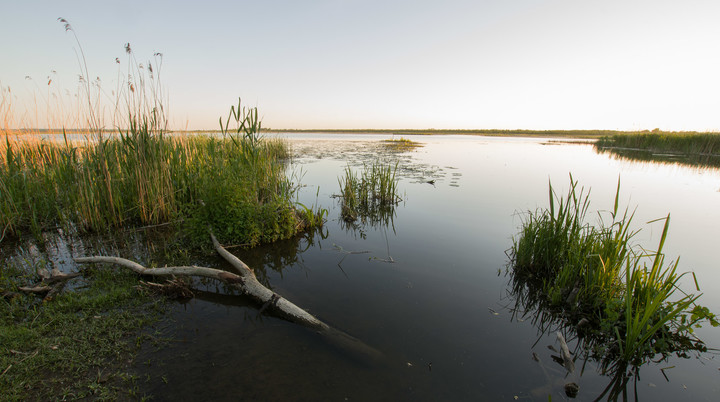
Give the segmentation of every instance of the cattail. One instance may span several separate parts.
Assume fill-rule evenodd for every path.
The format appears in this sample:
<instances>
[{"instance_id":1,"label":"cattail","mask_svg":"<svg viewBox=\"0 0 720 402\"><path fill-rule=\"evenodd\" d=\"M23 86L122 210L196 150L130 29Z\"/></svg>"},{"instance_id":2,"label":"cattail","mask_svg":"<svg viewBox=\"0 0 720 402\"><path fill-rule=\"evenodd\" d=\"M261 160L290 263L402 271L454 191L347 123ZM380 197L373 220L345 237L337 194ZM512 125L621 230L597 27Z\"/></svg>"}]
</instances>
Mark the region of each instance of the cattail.
<instances>
[{"instance_id":1,"label":"cattail","mask_svg":"<svg viewBox=\"0 0 720 402\"><path fill-rule=\"evenodd\" d=\"M62 18L58 18L58 22L59 21L64 24L65 30L67 31L71 31L72 29L71 25L69 23L66 19Z\"/></svg>"}]
</instances>

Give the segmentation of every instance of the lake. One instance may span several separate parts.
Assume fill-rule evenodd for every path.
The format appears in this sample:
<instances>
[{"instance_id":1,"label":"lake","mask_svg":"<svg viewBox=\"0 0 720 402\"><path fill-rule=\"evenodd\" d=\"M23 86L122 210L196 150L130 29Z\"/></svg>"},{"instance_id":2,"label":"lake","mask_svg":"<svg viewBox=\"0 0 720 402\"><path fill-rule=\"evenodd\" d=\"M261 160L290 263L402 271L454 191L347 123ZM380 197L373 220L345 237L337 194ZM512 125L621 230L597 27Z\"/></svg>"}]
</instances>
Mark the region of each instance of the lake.
<instances>
[{"instance_id":1,"label":"lake","mask_svg":"<svg viewBox=\"0 0 720 402\"><path fill-rule=\"evenodd\" d=\"M295 153L289 171L302 185L297 201L330 210L323 232L249 250L233 249L273 290L338 329L348 333L384 354L382 360L370 362L326 341L312 331L271 316L258 314L258 306L209 284L190 301L174 305L169 319L158 326L161 332L176 339L158 352L149 347L136 361L142 392L153 394L155 400L448 400L565 400L566 370L552 360L550 346L558 348L554 332L542 333L530 317L512 316L515 300L510 292L506 253L519 229L523 213L548 206L548 181L560 195L568 189L570 175L591 192L591 211L612 209L618 177L621 181L621 206L637 207L634 223L641 230L635 241L650 250L655 248L662 232L662 222L644 223L671 214L670 232L664 249L670 259L682 255L679 271L695 271L703 293L700 303L720 313L720 273L716 249L720 235L720 171L618 159L596 152L591 144L560 142L548 139L466 136L405 136L424 145L408 152L393 152L380 141L391 136L375 135L277 134L289 141ZM720 363L711 352L684 358L675 357L641 367L639 378L629 380L628 397L644 400L719 400ZM351 226L340 219L338 179L348 165L355 170L375 160L397 162L401 201L388 223L373 222ZM578 400L592 400L601 394L612 378L599 374L596 361L577 362ZM711 347L720 347L720 332L707 325L696 332ZM685 291L695 291L691 275L682 282ZM223 268L222 260L204 261Z\"/></svg>"}]
</instances>

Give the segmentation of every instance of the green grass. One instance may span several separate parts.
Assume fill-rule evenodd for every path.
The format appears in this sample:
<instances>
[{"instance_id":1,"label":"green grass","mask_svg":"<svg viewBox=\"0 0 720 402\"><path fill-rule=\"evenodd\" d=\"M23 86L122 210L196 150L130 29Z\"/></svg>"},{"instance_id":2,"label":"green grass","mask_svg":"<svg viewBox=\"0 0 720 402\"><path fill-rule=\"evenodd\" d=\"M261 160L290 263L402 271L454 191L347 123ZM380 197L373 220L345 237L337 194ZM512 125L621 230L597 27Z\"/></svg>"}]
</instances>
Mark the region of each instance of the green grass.
<instances>
[{"instance_id":1,"label":"green grass","mask_svg":"<svg viewBox=\"0 0 720 402\"><path fill-rule=\"evenodd\" d=\"M579 187L571 177L569 190L565 197L559 197L549 185L549 207L524 216L521 230L509 252L514 294L525 308L543 311L546 316L543 320L563 322L567 328L574 328L583 318L587 323L576 330L585 341L585 347L603 362L603 368L619 364L641 365L658 354L682 353L691 350L705 350L702 341L693 337L693 327L706 319L714 326L718 325L713 314L695 303L699 296L686 294L677 287L682 275L677 272L678 261L666 262L662 251L669 228L670 217L663 218L664 228L656 251L648 251L633 244L632 239L637 232L632 229L633 212L619 209L620 185L619 181L613 207L604 215L599 213L599 222L595 225L589 224L586 219L590 203L589 192Z\"/></svg>"},{"instance_id":2,"label":"green grass","mask_svg":"<svg viewBox=\"0 0 720 402\"><path fill-rule=\"evenodd\" d=\"M602 152L610 152L633 159L644 159L667 158L669 154L675 157L672 161L704 166L720 166L720 133L671 133L653 132L651 133L617 134L600 138L595 144L596 149Z\"/></svg>"},{"instance_id":3,"label":"green grass","mask_svg":"<svg viewBox=\"0 0 720 402\"><path fill-rule=\"evenodd\" d=\"M208 225L214 227L221 241L255 244L289 237L307 225L296 212L293 200L295 188L286 175L287 145L279 140L264 140L258 134L257 109L242 110L235 133L226 129L222 136L172 136L150 127L146 121L114 136L106 136L82 143L14 140L7 134L0 148L0 226L5 236L17 236L30 232L36 235L59 226L84 231L104 231L113 228L180 222L196 240L206 236Z\"/></svg>"},{"instance_id":4,"label":"green grass","mask_svg":"<svg viewBox=\"0 0 720 402\"><path fill-rule=\"evenodd\" d=\"M42 140L40 136L16 135L19 131L11 127L12 96L3 90L0 105L0 205L0 240L32 233L38 239L44 231L60 228L82 232L101 232L121 228L174 223L196 244L209 244L207 229L212 226L220 242L252 245L287 238L308 227L320 225L323 220L303 210L298 212L293 200L297 187L286 175L288 147L282 140L263 140L257 109L232 106L227 120L220 119L221 135L174 135L168 132L164 93L160 80L162 53L156 53L153 61L138 64L129 44L124 45L128 60L127 74L121 70L118 58L118 85L113 105L106 105L100 95L99 80L91 82L81 45L68 21L60 18L65 30L73 35L78 45L81 83L77 104L50 108L72 115L73 130L88 133L81 141L65 135L63 141ZM55 116L47 122L67 122L66 116ZM112 119L112 130L107 129L106 119Z\"/></svg>"},{"instance_id":5,"label":"green grass","mask_svg":"<svg viewBox=\"0 0 720 402\"><path fill-rule=\"evenodd\" d=\"M164 309L162 301L139 292L137 275L127 270L104 267L86 270L82 278L72 280L86 283L71 292L61 293L50 302L43 302L37 296L17 294L17 285L25 285L33 278L38 267L46 268L43 260L32 261L29 257L25 259L8 259L0 270L0 287L4 296L0 301L0 373L0 392L5 400L25 400L94 399L116 400L120 398L136 397L137 387L129 381L132 377L126 368L146 336L141 333L142 329L157 320Z\"/></svg>"},{"instance_id":6,"label":"green grass","mask_svg":"<svg viewBox=\"0 0 720 402\"><path fill-rule=\"evenodd\" d=\"M396 175L397 165L387 164L377 162L370 165L364 165L362 170L359 174L348 166L343 177L337 178L340 187L341 207L341 216L345 222L354 222L359 219L366 221L375 222L383 220L394 213L394 208L401 200L398 194L397 180Z\"/></svg>"},{"instance_id":7,"label":"green grass","mask_svg":"<svg viewBox=\"0 0 720 402\"><path fill-rule=\"evenodd\" d=\"M232 106L227 121L220 120L221 135L174 135L169 132L159 78L162 55L157 52L155 62L144 65L136 62L128 43L125 47L130 62L125 81L120 78L113 107L102 104L99 78L92 83L79 42L80 84L75 110L59 107L63 114L47 121L74 122L69 132L86 134L83 139L65 134L62 141L43 140L36 129L16 129L11 122L12 96L3 89L0 112L0 243L18 245L30 233L41 246L61 228L72 235L96 232L107 234L118 229L170 224L170 230L188 243L173 242L172 250L179 255L187 252L187 246L209 245L208 228L212 228L221 243L252 245L289 238L301 231L323 225L326 210L294 204L297 185L287 177L288 146L283 141L262 139L257 109ZM0 394L3 400L116 399L138 399L135 377L125 371L143 336L140 331L160 316L162 302L137 290L138 276L128 270L103 267L83 270L83 276L72 280L75 285L45 303L35 296L19 293L18 288L38 281L37 268L49 266L46 261L36 261L20 250L16 259L0 254ZM111 110L112 130L106 130L105 110ZM60 19L68 32L75 34L67 20Z\"/></svg>"}]
</instances>

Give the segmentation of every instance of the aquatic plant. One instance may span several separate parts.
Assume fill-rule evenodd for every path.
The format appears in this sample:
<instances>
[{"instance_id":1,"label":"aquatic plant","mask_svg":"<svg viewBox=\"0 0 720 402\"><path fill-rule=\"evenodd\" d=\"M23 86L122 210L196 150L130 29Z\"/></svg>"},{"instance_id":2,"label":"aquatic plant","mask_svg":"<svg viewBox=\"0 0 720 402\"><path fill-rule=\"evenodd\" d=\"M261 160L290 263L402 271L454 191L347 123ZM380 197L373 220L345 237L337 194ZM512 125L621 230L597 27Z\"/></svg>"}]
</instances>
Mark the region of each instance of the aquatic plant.
<instances>
[{"instance_id":1,"label":"aquatic plant","mask_svg":"<svg viewBox=\"0 0 720 402\"><path fill-rule=\"evenodd\" d=\"M423 146L423 144L401 137L397 139L393 137L392 139L386 139L382 141L382 144L391 151L402 152L410 151Z\"/></svg>"},{"instance_id":2,"label":"aquatic plant","mask_svg":"<svg viewBox=\"0 0 720 402\"><path fill-rule=\"evenodd\" d=\"M609 212L610 224L603 221L601 213L598 225L591 225L585 221L589 206L589 193L579 188L571 175L569 191L565 197L558 197L549 184L549 208L526 214L523 220L521 231L509 252L509 269L512 274L513 291L522 308L540 311L552 321L563 322L577 331L589 353L601 360L603 369L641 365L658 354L684 353L690 350L706 350L702 341L693 336L693 327L705 320L714 326L718 325L716 317L705 308L695 303L699 296L684 293L678 298L673 298L682 275L677 273L678 260L665 264L663 249L669 227L670 217L663 218L665 224L657 250L651 252L633 245L632 239L637 232L630 229L634 213L626 209L621 212L619 206L620 184L619 180L613 209Z\"/></svg>"},{"instance_id":3,"label":"aquatic plant","mask_svg":"<svg viewBox=\"0 0 720 402\"><path fill-rule=\"evenodd\" d=\"M353 222L360 218L373 222L380 220L394 213L394 208L402 199L398 196L397 177L396 179L397 164L384 164L377 162L370 165L364 164L362 172L358 175L355 171L348 166L343 177L337 178L340 187L341 209L341 216L345 222Z\"/></svg>"},{"instance_id":4,"label":"aquatic plant","mask_svg":"<svg viewBox=\"0 0 720 402\"><path fill-rule=\"evenodd\" d=\"M720 166L720 133L674 133L648 132L646 133L632 133L618 134L602 137L595 142L595 147L598 152L607 152L631 159L668 161L703 166Z\"/></svg>"}]
</instances>

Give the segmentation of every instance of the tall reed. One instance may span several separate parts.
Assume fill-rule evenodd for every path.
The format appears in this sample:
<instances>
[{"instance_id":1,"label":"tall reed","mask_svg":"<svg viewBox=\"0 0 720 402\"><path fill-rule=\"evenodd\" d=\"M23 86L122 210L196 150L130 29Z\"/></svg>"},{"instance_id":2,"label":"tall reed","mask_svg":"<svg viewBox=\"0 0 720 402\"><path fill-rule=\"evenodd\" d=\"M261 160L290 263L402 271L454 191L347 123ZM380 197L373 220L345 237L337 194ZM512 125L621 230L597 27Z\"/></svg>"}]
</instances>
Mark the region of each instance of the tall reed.
<instances>
[{"instance_id":1,"label":"tall reed","mask_svg":"<svg viewBox=\"0 0 720 402\"><path fill-rule=\"evenodd\" d=\"M156 52L155 60L144 65L136 61L128 43L125 47L129 62L127 80L119 84L113 111L114 132L106 130L99 98L93 98L92 86L86 85L86 101L78 104L85 109L87 136L79 138L64 134L60 142L36 136L17 136L8 124L12 98L4 92L0 110L4 118L0 148L0 240L30 232L39 237L43 231L61 227L81 231L105 231L113 228L172 223L181 223L184 232L197 242L207 242L207 227L212 226L221 241L251 245L289 237L301 229L322 224L323 210L298 212L294 203L295 186L286 174L287 145L280 140L267 140L260 137L260 124L257 108L232 107L228 120L221 124L222 136L173 135L168 132L164 93L159 82L162 55ZM89 72L80 58L82 76L86 78ZM61 20L69 31L74 32L66 20ZM230 130L231 119L235 126Z\"/></svg>"},{"instance_id":2,"label":"tall reed","mask_svg":"<svg viewBox=\"0 0 720 402\"><path fill-rule=\"evenodd\" d=\"M619 209L620 180L617 188L614 205L609 213L610 223L605 222L601 213L598 225L590 225L586 220L590 202L588 193L571 178L566 197L558 197L549 184L549 208L530 213L524 218L521 231L509 252L514 292L530 307L544 310L575 325L583 319L587 322L582 331L591 346L603 355L604 366L615 364L618 360L627 364L640 364L659 353L666 354L681 350L702 348L702 342L691 337L693 325L705 319L714 326L718 325L714 315L705 308L694 304L699 296L684 294L675 300L672 296L678 288L677 260L666 265L663 250L671 218L666 216L664 229L656 251L649 252L632 244L632 239L637 232L631 229L634 212Z\"/></svg>"},{"instance_id":3,"label":"tall reed","mask_svg":"<svg viewBox=\"0 0 720 402\"><path fill-rule=\"evenodd\" d=\"M397 164L384 164L377 162L370 165L364 164L362 171L359 175L348 166L343 177L337 178L340 187L341 207L341 217L348 222L352 222L360 218L372 221L381 220L394 212L394 208L401 199L398 194L398 179L396 178Z\"/></svg>"}]
</instances>

